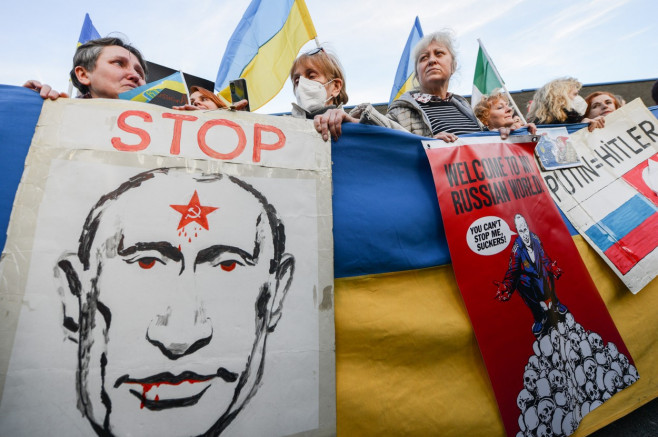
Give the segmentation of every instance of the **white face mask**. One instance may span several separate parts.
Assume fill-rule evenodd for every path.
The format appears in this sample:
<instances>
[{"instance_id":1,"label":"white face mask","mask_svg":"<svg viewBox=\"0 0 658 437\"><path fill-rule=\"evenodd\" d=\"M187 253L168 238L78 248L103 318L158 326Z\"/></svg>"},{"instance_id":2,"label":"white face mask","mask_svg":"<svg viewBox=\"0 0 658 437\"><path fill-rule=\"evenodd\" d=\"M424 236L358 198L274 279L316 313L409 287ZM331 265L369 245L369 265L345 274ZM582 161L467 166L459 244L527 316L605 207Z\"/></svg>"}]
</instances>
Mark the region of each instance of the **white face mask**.
<instances>
[{"instance_id":1,"label":"white face mask","mask_svg":"<svg viewBox=\"0 0 658 437\"><path fill-rule=\"evenodd\" d=\"M585 115L587 108L587 104L585 100L582 96L578 95L572 100L572 103L573 109L581 115Z\"/></svg>"},{"instance_id":2,"label":"white face mask","mask_svg":"<svg viewBox=\"0 0 658 437\"><path fill-rule=\"evenodd\" d=\"M327 97L327 92L325 86L332 82L333 79L325 84L304 78L305 77L299 77L299 81L295 90L295 94L298 105L309 112L315 111L325 106L325 103L333 98L332 96Z\"/></svg>"}]
</instances>

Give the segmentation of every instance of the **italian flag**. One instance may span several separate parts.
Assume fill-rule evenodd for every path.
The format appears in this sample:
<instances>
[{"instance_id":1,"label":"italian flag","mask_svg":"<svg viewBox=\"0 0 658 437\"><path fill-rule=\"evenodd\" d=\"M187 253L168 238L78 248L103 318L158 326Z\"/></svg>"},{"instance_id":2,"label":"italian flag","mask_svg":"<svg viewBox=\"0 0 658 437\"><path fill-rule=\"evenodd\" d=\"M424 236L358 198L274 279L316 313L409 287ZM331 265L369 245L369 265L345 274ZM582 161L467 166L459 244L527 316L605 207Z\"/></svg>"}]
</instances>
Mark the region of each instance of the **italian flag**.
<instances>
[{"instance_id":1,"label":"italian flag","mask_svg":"<svg viewBox=\"0 0 658 437\"><path fill-rule=\"evenodd\" d=\"M473 89L471 99L471 106L474 107L481 100L482 96L490 94L495 90L504 87L504 83L498 74L493 64L483 47L479 39L478 40L480 45L477 58L473 82Z\"/></svg>"}]
</instances>

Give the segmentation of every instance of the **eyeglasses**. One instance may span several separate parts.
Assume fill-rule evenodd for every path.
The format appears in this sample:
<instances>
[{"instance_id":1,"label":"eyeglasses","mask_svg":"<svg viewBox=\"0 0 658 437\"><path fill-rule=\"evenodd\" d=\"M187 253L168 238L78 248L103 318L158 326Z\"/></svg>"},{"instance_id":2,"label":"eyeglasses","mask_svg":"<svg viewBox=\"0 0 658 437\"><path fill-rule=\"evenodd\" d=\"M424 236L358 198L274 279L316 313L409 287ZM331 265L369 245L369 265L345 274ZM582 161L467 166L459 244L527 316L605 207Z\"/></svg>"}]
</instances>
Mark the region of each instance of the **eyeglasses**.
<instances>
[{"instance_id":1,"label":"eyeglasses","mask_svg":"<svg viewBox=\"0 0 658 437\"><path fill-rule=\"evenodd\" d=\"M324 48L322 47L318 47L311 50L306 53L307 56L311 56L316 54L320 52L324 52Z\"/></svg>"}]
</instances>

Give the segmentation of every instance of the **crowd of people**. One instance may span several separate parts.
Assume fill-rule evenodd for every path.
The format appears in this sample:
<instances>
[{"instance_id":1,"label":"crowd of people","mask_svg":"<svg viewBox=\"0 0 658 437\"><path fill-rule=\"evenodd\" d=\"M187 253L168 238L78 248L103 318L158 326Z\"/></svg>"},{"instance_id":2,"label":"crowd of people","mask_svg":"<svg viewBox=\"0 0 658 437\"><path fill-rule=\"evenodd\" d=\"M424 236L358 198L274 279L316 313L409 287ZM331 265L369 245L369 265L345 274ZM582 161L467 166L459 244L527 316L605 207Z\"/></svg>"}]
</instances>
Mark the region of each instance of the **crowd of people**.
<instances>
[{"instance_id":1,"label":"crowd of people","mask_svg":"<svg viewBox=\"0 0 658 437\"><path fill-rule=\"evenodd\" d=\"M291 67L290 76L296 100L292 105L291 113L293 117L312 119L316 129L326 142L331 137L336 139L342 134L342 123L358 123L376 125L450 142L456 141L460 135L483 131L497 131L504 140L516 129L525 128L533 135L538 125L588 123L588 130L605 127L605 117L623 105L623 99L609 92L597 91L584 98L579 95L582 85L578 80L568 77L552 80L536 91L529 105L525 120L511 104L507 95L498 90L490 95L485 95L473 109L465 97L450 92L450 81L457 68L457 56L453 37L450 31L440 31L424 36L413 49L415 88L403 94L389 105L387 113L383 115L369 103L358 104L348 113L343 109L348 100L345 75L338 58L320 46L299 56ZM73 84L78 90L80 98L102 98L117 99L119 94L145 84L147 67L141 52L120 38L107 37L89 41L77 47L70 76ZM244 110L248 105L248 101L228 102L211 91L198 86L191 86L190 91L190 104L173 107L178 110L214 110L223 109ZM29 80L23 85L38 92L45 99L56 99L67 95L35 80ZM653 90L653 97L658 99L658 81Z\"/></svg>"}]
</instances>

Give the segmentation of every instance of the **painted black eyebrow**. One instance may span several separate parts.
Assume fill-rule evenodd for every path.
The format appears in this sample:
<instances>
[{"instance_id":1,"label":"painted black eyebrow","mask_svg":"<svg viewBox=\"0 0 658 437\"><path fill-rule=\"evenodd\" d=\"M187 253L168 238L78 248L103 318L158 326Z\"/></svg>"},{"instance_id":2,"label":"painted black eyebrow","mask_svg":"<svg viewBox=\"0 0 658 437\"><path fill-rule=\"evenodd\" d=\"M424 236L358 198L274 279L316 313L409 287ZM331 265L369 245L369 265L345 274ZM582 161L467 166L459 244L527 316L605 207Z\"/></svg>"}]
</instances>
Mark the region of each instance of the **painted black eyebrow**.
<instances>
[{"instance_id":1,"label":"painted black eyebrow","mask_svg":"<svg viewBox=\"0 0 658 437\"><path fill-rule=\"evenodd\" d=\"M127 248L123 249L123 237L116 252L120 255L125 256L132 255L138 252L152 250L159 252L162 255L176 262L183 261L183 255L178 249L167 242L139 242L134 245Z\"/></svg>"},{"instance_id":2,"label":"painted black eyebrow","mask_svg":"<svg viewBox=\"0 0 658 437\"><path fill-rule=\"evenodd\" d=\"M212 261L224 253L229 253L236 254L246 262L249 265L253 266L257 262L260 244L257 240L256 245L254 250L255 256L239 248L225 245L215 245L199 251L195 260L195 266L204 263Z\"/></svg>"}]
</instances>

